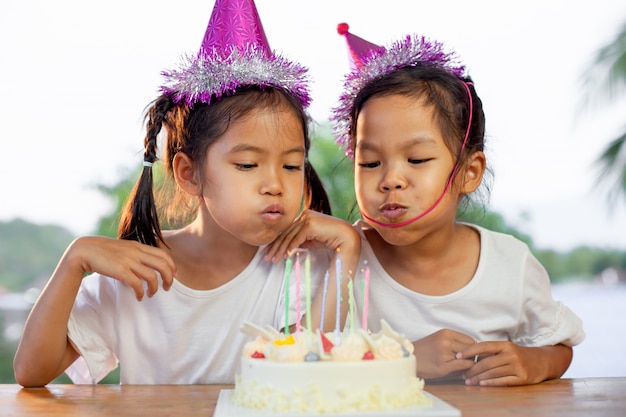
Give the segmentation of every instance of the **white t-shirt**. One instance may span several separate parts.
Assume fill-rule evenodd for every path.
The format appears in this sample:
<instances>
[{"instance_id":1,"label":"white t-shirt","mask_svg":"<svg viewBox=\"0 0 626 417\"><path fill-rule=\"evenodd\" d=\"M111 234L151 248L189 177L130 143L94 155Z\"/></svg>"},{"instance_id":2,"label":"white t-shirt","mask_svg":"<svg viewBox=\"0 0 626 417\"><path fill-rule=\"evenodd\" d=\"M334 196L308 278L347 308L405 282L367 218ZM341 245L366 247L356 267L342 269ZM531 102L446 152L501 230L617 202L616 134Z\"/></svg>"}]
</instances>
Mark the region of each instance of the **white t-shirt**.
<instances>
[{"instance_id":1,"label":"white t-shirt","mask_svg":"<svg viewBox=\"0 0 626 417\"><path fill-rule=\"evenodd\" d=\"M571 346L581 343L585 336L581 321L568 307L552 298L549 276L544 268L532 254L526 244L509 235L495 232L473 225L469 225L479 231L481 243L478 267L471 281L461 289L443 296L431 296L415 292L399 284L382 268L362 230L370 226L359 220L355 225L362 237L362 248L359 266L367 259L370 273L367 327L374 332L380 330L380 319L386 320L394 330L407 336L409 340L416 341L444 328L464 333L479 341L511 341L521 346L534 347L554 345L560 343ZM363 305L363 286L355 282L356 321L362 317Z\"/></svg>"},{"instance_id":2,"label":"white t-shirt","mask_svg":"<svg viewBox=\"0 0 626 417\"><path fill-rule=\"evenodd\" d=\"M68 336L81 357L65 371L75 383L96 383L120 364L120 379L122 384L198 384L233 383L239 370L243 345L251 339L238 330L245 320L261 326L270 325L277 329L285 327L285 263L272 263L263 261L263 248L260 249L250 263L238 276L216 289L203 291L189 288L175 280L169 292L160 288L152 298L144 297L143 301L138 302L132 289L118 280L96 274L84 278L75 302L68 325ZM324 250L311 251L311 287L313 294L329 265L331 254ZM290 273L290 303L289 324L295 323L297 304L295 294L296 275ZM305 314L305 291L301 289L300 314ZM304 285L303 274L300 281Z\"/></svg>"}]
</instances>

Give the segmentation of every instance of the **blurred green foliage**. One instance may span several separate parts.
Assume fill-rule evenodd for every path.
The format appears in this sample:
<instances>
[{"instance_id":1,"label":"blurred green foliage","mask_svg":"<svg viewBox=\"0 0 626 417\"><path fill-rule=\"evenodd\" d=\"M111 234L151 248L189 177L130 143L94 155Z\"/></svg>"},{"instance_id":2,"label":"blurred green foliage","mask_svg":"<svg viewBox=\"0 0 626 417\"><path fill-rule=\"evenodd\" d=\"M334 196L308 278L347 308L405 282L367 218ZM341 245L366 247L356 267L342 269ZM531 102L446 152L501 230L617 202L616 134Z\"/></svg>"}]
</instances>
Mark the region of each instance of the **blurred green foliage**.
<instances>
[{"instance_id":1,"label":"blurred green foliage","mask_svg":"<svg viewBox=\"0 0 626 417\"><path fill-rule=\"evenodd\" d=\"M74 237L68 230L60 226L48 225L37 225L18 219L7 223L0 222L0 291L20 291L35 285L39 280L45 282L59 259Z\"/></svg>"}]
</instances>

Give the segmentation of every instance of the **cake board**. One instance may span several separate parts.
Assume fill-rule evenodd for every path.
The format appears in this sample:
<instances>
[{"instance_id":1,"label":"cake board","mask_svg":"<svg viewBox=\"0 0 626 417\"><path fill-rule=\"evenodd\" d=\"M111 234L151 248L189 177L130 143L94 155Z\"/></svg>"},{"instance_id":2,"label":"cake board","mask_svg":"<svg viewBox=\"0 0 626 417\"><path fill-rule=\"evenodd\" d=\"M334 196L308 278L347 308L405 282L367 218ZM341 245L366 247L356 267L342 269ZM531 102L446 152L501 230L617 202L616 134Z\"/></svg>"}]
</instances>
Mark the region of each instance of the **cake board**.
<instances>
[{"instance_id":1,"label":"cake board","mask_svg":"<svg viewBox=\"0 0 626 417\"><path fill-rule=\"evenodd\" d=\"M298 416L351 417L458 417L462 416L460 410L431 394L424 390L424 395L432 400L431 404L413 406L396 410L379 411L329 414L322 414L302 413L296 415ZM275 412L243 408L232 403L231 399L234 389L222 389L220 392L214 414L214 417L277 417L281 415Z\"/></svg>"}]
</instances>

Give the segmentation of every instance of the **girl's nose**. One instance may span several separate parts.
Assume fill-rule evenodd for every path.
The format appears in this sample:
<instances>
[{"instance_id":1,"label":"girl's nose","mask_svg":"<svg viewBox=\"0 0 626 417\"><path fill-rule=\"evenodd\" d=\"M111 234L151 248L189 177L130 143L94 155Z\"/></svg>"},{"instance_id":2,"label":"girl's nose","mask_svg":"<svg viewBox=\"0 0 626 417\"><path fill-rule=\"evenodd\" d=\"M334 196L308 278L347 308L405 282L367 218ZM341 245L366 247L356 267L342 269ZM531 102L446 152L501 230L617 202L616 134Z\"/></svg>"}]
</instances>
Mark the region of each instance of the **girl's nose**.
<instances>
[{"instance_id":1,"label":"girl's nose","mask_svg":"<svg viewBox=\"0 0 626 417\"><path fill-rule=\"evenodd\" d=\"M398 190L402 189L406 186L406 182L404 178L398 170L390 167L385 171L384 176L380 184L380 189L386 192L394 190Z\"/></svg>"},{"instance_id":2,"label":"girl's nose","mask_svg":"<svg viewBox=\"0 0 626 417\"><path fill-rule=\"evenodd\" d=\"M386 191L389 191L393 189L402 189L402 185L400 184L395 184L395 186L390 184L388 185L383 185L383 189Z\"/></svg>"},{"instance_id":3,"label":"girl's nose","mask_svg":"<svg viewBox=\"0 0 626 417\"><path fill-rule=\"evenodd\" d=\"M264 174L265 178L262 180L260 190L259 190L261 194L278 195L282 194L283 190L281 178L279 173L274 170L270 170Z\"/></svg>"}]
</instances>

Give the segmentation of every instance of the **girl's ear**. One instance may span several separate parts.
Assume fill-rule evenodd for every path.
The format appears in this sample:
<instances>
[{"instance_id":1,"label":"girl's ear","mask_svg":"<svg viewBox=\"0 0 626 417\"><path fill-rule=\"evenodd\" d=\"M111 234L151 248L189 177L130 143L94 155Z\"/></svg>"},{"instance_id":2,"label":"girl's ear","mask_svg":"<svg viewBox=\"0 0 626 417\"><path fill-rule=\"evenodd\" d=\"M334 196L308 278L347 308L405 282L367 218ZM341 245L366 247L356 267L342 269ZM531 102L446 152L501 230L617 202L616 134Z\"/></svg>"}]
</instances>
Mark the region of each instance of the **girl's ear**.
<instances>
[{"instance_id":1,"label":"girl's ear","mask_svg":"<svg viewBox=\"0 0 626 417\"><path fill-rule=\"evenodd\" d=\"M483 151L476 151L470 156L464 172L464 179L462 191L463 194L470 194L478 188L482 180L483 175L486 168L486 157Z\"/></svg>"},{"instance_id":2,"label":"girl's ear","mask_svg":"<svg viewBox=\"0 0 626 417\"><path fill-rule=\"evenodd\" d=\"M203 192L201 186L197 180L194 165L188 155L182 152L178 152L174 157L172 167L173 165L173 172L175 180L178 186L189 195L198 196Z\"/></svg>"}]
</instances>

